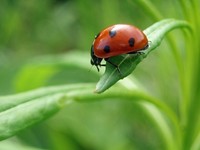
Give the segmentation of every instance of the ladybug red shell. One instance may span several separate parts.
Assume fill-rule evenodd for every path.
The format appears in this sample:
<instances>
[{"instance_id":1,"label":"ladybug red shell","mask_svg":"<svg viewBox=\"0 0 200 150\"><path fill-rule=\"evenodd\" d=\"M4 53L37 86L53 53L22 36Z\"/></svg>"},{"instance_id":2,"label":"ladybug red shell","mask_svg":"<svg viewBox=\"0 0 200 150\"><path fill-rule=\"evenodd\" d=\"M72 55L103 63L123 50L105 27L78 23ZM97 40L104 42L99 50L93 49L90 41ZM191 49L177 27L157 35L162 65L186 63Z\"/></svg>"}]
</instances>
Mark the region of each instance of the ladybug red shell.
<instances>
[{"instance_id":1,"label":"ladybug red shell","mask_svg":"<svg viewBox=\"0 0 200 150\"><path fill-rule=\"evenodd\" d=\"M148 41L146 36L141 30L134 26L126 24L119 24L108 27L100 32L95 38L95 39L91 48L91 64L96 66L98 70L99 72L99 70L98 66L102 66L101 63L102 59L104 59L110 63L115 66L112 62L108 61L110 57L111 57L124 54L133 53L146 49L148 46Z\"/></svg>"}]
</instances>

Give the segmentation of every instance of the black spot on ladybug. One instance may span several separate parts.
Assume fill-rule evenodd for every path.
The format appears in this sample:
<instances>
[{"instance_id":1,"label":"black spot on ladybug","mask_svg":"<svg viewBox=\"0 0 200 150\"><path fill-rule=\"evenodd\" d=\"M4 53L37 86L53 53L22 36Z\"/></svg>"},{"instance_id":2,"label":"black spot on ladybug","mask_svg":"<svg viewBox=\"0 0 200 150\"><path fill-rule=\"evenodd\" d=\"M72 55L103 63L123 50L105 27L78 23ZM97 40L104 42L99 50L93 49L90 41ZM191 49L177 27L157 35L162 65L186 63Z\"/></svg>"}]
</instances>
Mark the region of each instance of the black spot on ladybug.
<instances>
[{"instance_id":1,"label":"black spot on ladybug","mask_svg":"<svg viewBox=\"0 0 200 150\"><path fill-rule=\"evenodd\" d=\"M105 53L109 53L110 51L110 47L107 45L106 45L103 50L104 50Z\"/></svg>"},{"instance_id":2,"label":"black spot on ladybug","mask_svg":"<svg viewBox=\"0 0 200 150\"><path fill-rule=\"evenodd\" d=\"M111 38L115 36L117 32L114 30L110 30L109 33L109 35Z\"/></svg>"},{"instance_id":3,"label":"black spot on ladybug","mask_svg":"<svg viewBox=\"0 0 200 150\"><path fill-rule=\"evenodd\" d=\"M96 40L100 34L99 32L95 37Z\"/></svg>"},{"instance_id":4,"label":"black spot on ladybug","mask_svg":"<svg viewBox=\"0 0 200 150\"><path fill-rule=\"evenodd\" d=\"M130 38L128 42L130 47L133 47L135 42L135 39L134 38Z\"/></svg>"}]
</instances>

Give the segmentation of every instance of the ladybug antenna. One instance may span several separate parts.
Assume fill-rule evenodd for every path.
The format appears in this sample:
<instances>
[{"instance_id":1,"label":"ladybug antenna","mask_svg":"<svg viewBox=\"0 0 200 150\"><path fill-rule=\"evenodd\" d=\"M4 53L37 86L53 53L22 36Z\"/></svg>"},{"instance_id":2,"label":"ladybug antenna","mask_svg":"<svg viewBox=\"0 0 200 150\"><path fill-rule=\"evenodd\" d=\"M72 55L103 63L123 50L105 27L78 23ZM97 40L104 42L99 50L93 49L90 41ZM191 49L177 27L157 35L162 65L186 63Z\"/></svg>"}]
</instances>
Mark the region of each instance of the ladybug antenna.
<instances>
[{"instance_id":1,"label":"ladybug antenna","mask_svg":"<svg viewBox=\"0 0 200 150\"><path fill-rule=\"evenodd\" d=\"M88 71L89 72L91 72L91 70L93 66L92 65Z\"/></svg>"}]
</instances>

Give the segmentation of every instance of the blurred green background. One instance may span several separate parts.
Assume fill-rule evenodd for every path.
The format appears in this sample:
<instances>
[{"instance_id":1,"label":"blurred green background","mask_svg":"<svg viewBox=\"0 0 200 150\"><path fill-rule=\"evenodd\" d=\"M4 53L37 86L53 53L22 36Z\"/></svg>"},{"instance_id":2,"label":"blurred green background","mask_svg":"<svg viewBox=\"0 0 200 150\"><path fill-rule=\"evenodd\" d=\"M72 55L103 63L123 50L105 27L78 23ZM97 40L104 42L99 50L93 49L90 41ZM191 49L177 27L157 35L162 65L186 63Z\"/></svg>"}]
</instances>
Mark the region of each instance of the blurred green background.
<instances>
[{"instance_id":1,"label":"blurred green background","mask_svg":"<svg viewBox=\"0 0 200 150\"><path fill-rule=\"evenodd\" d=\"M119 0L20 0L16 1L12 0L1 0L0 7L0 94L5 95L12 94L37 88L44 86L79 83L94 83L98 81L99 75L95 69L90 67L90 47L95 36L99 31L107 26L118 23L123 23L134 24L143 30L155 22L156 18L148 17L148 11L143 10L140 5L140 0L127 0L123 1ZM0 149L12 149L13 146L19 149L25 149L76 150L103 150L156 149L163 149L163 143L159 138L152 124L150 124L144 112L137 103L119 100L114 101L104 100L104 101L88 103L73 103L48 120L18 134L17 136L0 143ZM175 61L168 47L168 43L164 41L161 46L144 61L139 66L133 74L149 92L158 97L169 100L166 102L176 109L177 100L174 100L174 94L173 89L179 89L176 72L176 68L171 67ZM167 1L155 0L152 2L165 18L182 18L181 12L179 12L177 2L172 0ZM71 65L55 64L61 60L70 58L75 58ZM176 37L182 38L179 31L175 31ZM184 43L177 43L178 46L183 47ZM172 84L168 84L168 80L173 81ZM169 93L163 92L170 88ZM81 66L82 61L86 68ZM161 67L164 63L165 67Z\"/></svg>"}]
</instances>

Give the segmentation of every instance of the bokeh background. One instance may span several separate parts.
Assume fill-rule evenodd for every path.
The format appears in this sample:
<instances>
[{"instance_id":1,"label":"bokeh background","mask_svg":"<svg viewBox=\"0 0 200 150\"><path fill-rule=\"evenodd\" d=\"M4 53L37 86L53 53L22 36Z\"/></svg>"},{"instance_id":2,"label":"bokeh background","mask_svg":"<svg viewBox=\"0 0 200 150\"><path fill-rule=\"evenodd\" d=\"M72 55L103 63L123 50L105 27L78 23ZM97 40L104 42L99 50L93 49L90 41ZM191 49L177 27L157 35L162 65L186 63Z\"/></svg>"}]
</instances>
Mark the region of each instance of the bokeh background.
<instances>
[{"instance_id":1,"label":"bokeh background","mask_svg":"<svg viewBox=\"0 0 200 150\"><path fill-rule=\"evenodd\" d=\"M95 69L90 67L90 48L95 35L101 30L107 26L119 23L126 23L135 25L143 30L158 20L148 15L148 9L142 9L140 0L67 0L0 0L0 95L6 95L13 94L30 90L45 86L71 84L78 83L96 83L100 75ZM23 131L16 136L7 140L0 142L0 149L8 150L13 148L29 150L29 149L70 150L127 150L136 149L147 150L163 149L163 143L155 129L153 124L150 124L144 112L137 103L120 100L108 100L86 103L74 103L65 108L57 114L44 122ZM137 67L132 76L138 80L152 95L167 101L167 103L176 109L177 102L176 98L179 90L178 84L176 67L172 67L175 61L167 41L165 39L160 47L155 51ZM181 19L182 15L175 0L164 1L158 0L154 0L153 4L165 18L177 18ZM181 43L182 34L178 31L174 31L170 34L181 39L176 43L179 48L184 48L184 43ZM75 58L71 65L56 64L59 60L70 59ZM80 62L84 62L85 67L81 66ZM175 88L177 93L172 92Z\"/></svg>"}]
</instances>

